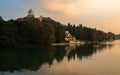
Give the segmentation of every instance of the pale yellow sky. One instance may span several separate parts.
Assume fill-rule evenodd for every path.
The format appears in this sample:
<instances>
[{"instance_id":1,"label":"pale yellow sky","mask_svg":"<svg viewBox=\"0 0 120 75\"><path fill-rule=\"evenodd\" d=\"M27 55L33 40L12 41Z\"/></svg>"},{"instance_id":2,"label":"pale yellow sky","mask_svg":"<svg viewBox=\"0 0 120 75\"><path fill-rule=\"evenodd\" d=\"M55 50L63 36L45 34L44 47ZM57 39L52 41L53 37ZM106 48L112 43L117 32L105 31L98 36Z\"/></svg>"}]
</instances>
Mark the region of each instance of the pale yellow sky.
<instances>
[{"instance_id":1,"label":"pale yellow sky","mask_svg":"<svg viewBox=\"0 0 120 75\"><path fill-rule=\"evenodd\" d=\"M0 3L0 15L3 16L8 19L11 18L15 18L21 16L26 16L28 10L31 8L34 10L36 16L38 17L39 15L48 16L55 20L60 22L64 24L67 24L69 22L72 24L77 24L75 25L82 24L86 26L99 29L107 32L110 31L114 32L115 33L120 33L120 0L12 0L11 2L8 0L1 0Z\"/></svg>"},{"instance_id":2,"label":"pale yellow sky","mask_svg":"<svg viewBox=\"0 0 120 75\"><path fill-rule=\"evenodd\" d=\"M56 19L61 22L67 24L69 22L71 22L73 24L81 24L81 23L86 26L93 27L97 27L95 28L100 29L106 31L106 32L111 31L115 33L120 33L120 28L119 30L120 26L120 0L46 0L42 2L43 4L42 6L39 0L36 0L39 5L44 8L45 15L50 16L55 19Z\"/></svg>"}]
</instances>

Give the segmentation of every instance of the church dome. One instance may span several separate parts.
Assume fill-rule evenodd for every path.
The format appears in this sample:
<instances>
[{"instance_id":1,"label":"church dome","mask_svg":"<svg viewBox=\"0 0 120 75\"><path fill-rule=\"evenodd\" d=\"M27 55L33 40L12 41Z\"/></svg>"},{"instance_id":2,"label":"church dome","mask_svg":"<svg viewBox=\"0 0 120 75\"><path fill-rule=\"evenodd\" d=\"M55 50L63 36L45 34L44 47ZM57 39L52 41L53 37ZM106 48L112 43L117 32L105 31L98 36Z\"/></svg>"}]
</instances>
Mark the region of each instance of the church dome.
<instances>
[{"instance_id":1,"label":"church dome","mask_svg":"<svg viewBox=\"0 0 120 75\"><path fill-rule=\"evenodd\" d=\"M34 17L34 13L32 9L31 8L28 12L28 16L30 17Z\"/></svg>"}]
</instances>

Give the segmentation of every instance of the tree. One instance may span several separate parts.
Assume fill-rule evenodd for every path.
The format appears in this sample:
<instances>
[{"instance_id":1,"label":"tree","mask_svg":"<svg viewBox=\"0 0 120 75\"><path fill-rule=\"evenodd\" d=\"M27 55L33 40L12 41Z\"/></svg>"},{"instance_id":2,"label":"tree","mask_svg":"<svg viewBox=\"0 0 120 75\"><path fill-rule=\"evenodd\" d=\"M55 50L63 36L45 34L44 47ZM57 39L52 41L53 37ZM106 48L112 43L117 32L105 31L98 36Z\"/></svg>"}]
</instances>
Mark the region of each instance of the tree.
<instances>
[{"instance_id":1,"label":"tree","mask_svg":"<svg viewBox=\"0 0 120 75\"><path fill-rule=\"evenodd\" d=\"M14 24L9 22L4 22L4 21L0 23L0 46L5 47L6 46L10 47L8 46L15 46L16 44L16 33L17 29L15 25Z\"/></svg>"}]
</instances>

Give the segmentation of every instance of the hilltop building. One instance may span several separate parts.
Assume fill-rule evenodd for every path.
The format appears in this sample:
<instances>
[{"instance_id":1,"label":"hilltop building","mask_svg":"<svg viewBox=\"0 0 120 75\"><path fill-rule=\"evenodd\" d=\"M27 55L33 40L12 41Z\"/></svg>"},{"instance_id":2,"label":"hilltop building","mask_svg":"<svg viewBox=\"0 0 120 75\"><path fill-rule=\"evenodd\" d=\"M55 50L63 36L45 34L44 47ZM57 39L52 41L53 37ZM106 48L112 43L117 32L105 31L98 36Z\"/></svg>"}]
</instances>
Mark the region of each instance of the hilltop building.
<instances>
[{"instance_id":1,"label":"hilltop building","mask_svg":"<svg viewBox=\"0 0 120 75\"><path fill-rule=\"evenodd\" d=\"M34 13L32 9L31 8L28 12L27 18L28 17L34 17Z\"/></svg>"},{"instance_id":2,"label":"hilltop building","mask_svg":"<svg viewBox=\"0 0 120 75\"><path fill-rule=\"evenodd\" d=\"M37 18L41 21L43 21L43 19L47 19L47 18L42 16L41 14L40 17Z\"/></svg>"},{"instance_id":3,"label":"hilltop building","mask_svg":"<svg viewBox=\"0 0 120 75\"><path fill-rule=\"evenodd\" d=\"M34 11L31 9L28 11L28 15L24 18L28 18L35 17ZM43 17L41 14L37 19L41 21L43 21L43 19L47 19L46 20L51 18L47 17Z\"/></svg>"},{"instance_id":4,"label":"hilltop building","mask_svg":"<svg viewBox=\"0 0 120 75\"><path fill-rule=\"evenodd\" d=\"M43 20L43 16L41 14L40 17L38 18L41 22Z\"/></svg>"}]
</instances>

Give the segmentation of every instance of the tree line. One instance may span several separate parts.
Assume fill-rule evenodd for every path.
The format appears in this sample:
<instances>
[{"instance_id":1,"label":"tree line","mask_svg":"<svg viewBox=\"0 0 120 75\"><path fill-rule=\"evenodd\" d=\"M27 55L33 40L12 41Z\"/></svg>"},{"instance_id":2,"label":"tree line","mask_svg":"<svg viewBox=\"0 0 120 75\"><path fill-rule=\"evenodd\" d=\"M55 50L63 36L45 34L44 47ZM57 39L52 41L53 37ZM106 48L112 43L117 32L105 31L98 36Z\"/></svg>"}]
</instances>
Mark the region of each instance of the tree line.
<instances>
[{"instance_id":1,"label":"tree line","mask_svg":"<svg viewBox=\"0 0 120 75\"><path fill-rule=\"evenodd\" d=\"M112 32L106 33L102 31L98 30L94 28L89 28L85 26L81 25L83 24L77 25L71 25L69 22L68 25L64 25L59 22L57 22L48 17L49 18L46 18L41 21L39 19L32 17L27 18L29 17L20 18L15 20L10 20L6 21L1 18L3 17L0 17L0 47L10 47L22 45L29 45L27 44L34 45L38 45L42 46L49 45L52 43L58 43L66 41L64 40L65 36L65 32L66 30L70 32L73 36L75 36L77 40L83 40L94 41L98 41L107 40L111 38L114 38L114 34Z\"/></svg>"},{"instance_id":2,"label":"tree line","mask_svg":"<svg viewBox=\"0 0 120 75\"><path fill-rule=\"evenodd\" d=\"M65 24L64 29L69 31L72 35L76 37L77 40L81 40L92 41L103 41L107 40L114 39L115 34L111 32L109 32L107 33L100 30L98 30L95 28L90 28L82 25L82 24L77 25L73 24L75 25L71 25L69 22L67 26Z\"/></svg>"},{"instance_id":3,"label":"tree line","mask_svg":"<svg viewBox=\"0 0 120 75\"><path fill-rule=\"evenodd\" d=\"M36 18L30 17L32 18L20 18L16 20L10 20L8 21L0 20L0 46L3 47L7 47L5 46L9 47L23 45L29 45L27 44L34 45L42 45L40 46L46 45L50 45L52 41L53 43L55 39L54 40L55 36L54 38L54 31L55 33L53 26L51 25L45 25Z\"/></svg>"}]
</instances>

